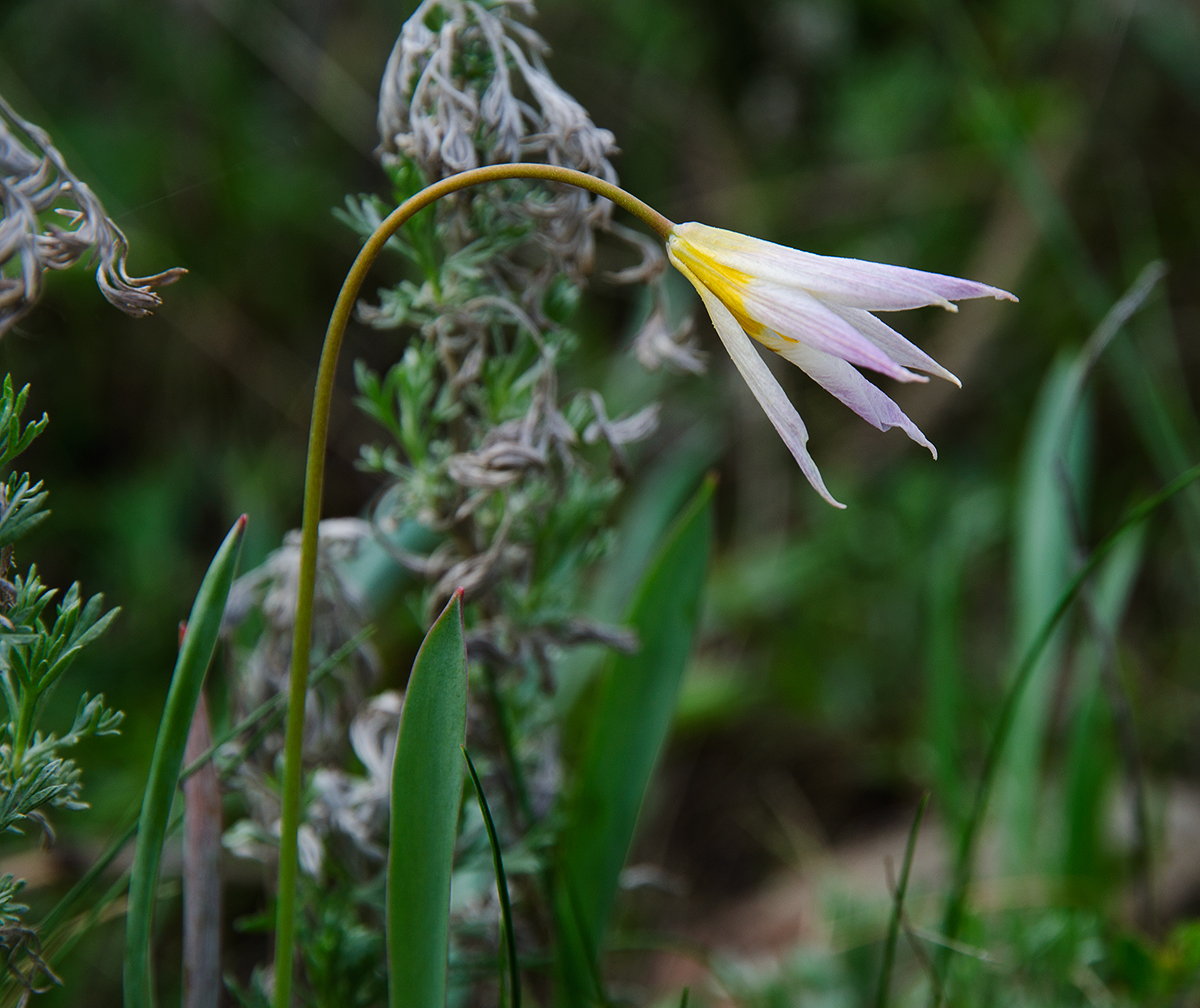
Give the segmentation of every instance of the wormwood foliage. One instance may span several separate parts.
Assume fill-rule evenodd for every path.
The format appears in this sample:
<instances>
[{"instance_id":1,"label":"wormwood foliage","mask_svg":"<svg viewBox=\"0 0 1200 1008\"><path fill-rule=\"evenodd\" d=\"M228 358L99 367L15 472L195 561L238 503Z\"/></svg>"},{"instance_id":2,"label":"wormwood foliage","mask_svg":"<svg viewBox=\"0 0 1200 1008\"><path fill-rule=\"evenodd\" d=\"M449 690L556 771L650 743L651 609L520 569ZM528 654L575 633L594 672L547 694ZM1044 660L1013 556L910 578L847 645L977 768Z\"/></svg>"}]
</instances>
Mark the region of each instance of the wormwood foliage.
<instances>
[{"instance_id":1,"label":"wormwood foliage","mask_svg":"<svg viewBox=\"0 0 1200 1008\"><path fill-rule=\"evenodd\" d=\"M40 482L14 470L3 480L0 507L0 696L4 704L4 719L0 726L0 832L19 833L31 823L39 828L48 843L55 838L49 816L52 809L83 809L81 768L66 753L84 739L117 734L124 714L106 707L102 696L81 695L70 728L62 735L40 729L41 719L50 693L86 647L105 631L119 610L104 612L102 595L84 599L75 583L55 602L58 592L42 582L34 565L23 575L12 575L14 544L50 515L43 506L48 495ZM37 936L18 922L26 907L16 901L24 882L6 874L0 881L0 943L9 951L10 969L5 981L35 990L35 974L54 979L37 955ZM28 396L28 385L15 393L10 376L5 377L0 398L0 466L7 467L44 430L49 418L23 423L21 414ZM29 960L29 970L23 973L14 953L21 948Z\"/></svg>"}]
</instances>

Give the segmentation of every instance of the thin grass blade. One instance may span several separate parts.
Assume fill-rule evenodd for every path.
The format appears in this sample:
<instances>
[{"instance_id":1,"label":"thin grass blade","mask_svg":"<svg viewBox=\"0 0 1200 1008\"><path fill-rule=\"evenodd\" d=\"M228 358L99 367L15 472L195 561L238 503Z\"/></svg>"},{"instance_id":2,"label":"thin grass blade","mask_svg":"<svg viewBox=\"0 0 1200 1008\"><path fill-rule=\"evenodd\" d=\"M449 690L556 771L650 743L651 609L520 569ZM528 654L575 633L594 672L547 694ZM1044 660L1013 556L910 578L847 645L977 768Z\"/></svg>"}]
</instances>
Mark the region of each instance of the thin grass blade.
<instances>
[{"instance_id":1,"label":"thin grass blade","mask_svg":"<svg viewBox=\"0 0 1200 1008\"><path fill-rule=\"evenodd\" d=\"M908 837L894 897L893 909L886 936L881 965L876 1002L876 1008L886 1008L890 998L891 978L894 963L895 951L904 912L904 905L913 858L920 828L930 795L927 791L922 797L915 814Z\"/></svg>"},{"instance_id":2,"label":"thin grass blade","mask_svg":"<svg viewBox=\"0 0 1200 1008\"><path fill-rule=\"evenodd\" d=\"M720 434L700 424L682 436L672 452L648 471L623 509L612 552L606 557L582 603L587 615L604 623L619 623L631 605L631 593L644 579L646 569L675 519L687 504L704 474L717 462L723 444ZM569 650L556 670L557 684L555 705L564 714L571 710L607 658L607 653L598 647L580 647Z\"/></svg>"},{"instance_id":3,"label":"thin grass blade","mask_svg":"<svg viewBox=\"0 0 1200 1008\"><path fill-rule=\"evenodd\" d=\"M464 745L462 750L470 776L478 798L491 850L501 911L501 917L509 976L510 1008L520 1008L521 998L520 976L511 905L502 854L492 815L478 775L470 756Z\"/></svg>"},{"instance_id":4,"label":"thin grass blade","mask_svg":"<svg viewBox=\"0 0 1200 1008\"><path fill-rule=\"evenodd\" d=\"M969 570L976 558L996 542L1001 522L1001 503L994 493L987 489L965 497L954 504L930 557L927 582L928 608L925 663L928 703L928 735L932 750L939 807L945 825L953 836L965 819L970 783L965 767L966 738L971 698L961 652L963 622L962 599Z\"/></svg>"}]
</instances>

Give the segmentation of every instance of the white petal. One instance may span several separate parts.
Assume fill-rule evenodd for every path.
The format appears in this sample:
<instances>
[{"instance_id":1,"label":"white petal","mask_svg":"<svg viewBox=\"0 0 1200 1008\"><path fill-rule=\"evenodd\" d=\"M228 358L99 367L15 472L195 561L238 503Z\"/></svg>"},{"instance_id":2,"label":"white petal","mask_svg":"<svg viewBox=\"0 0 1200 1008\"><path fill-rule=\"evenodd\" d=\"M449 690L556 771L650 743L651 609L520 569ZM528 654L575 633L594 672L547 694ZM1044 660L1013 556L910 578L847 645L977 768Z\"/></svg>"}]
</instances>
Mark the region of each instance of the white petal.
<instances>
[{"instance_id":1,"label":"white petal","mask_svg":"<svg viewBox=\"0 0 1200 1008\"><path fill-rule=\"evenodd\" d=\"M798 341L861 366L877 371L899 381L918 381L924 379L904 369L876 344L828 306L803 289L755 279L748 283L742 295L746 314L788 340ZM758 337L773 350L779 350L769 332Z\"/></svg>"},{"instance_id":2,"label":"white petal","mask_svg":"<svg viewBox=\"0 0 1200 1008\"><path fill-rule=\"evenodd\" d=\"M694 286L699 293L712 320L717 333L742 377L797 462L801 470L810 483L825 500L836 507L845 508L828 491L814 461L807 451L808 432L801 418L751 341L726 307L672 255L672 262Z\"/></svg>"},{"instance_id":3,"label":"white petal","mask_svg":"<svg viewBox=\"0 0 1200 1008\"><path fill-rule=\"evenodd\" d=\"M879 430L900 427L917 443L927 448L936 460L936 449L918 428L890 398L843 359L802 344L792 344L780 351L781 355L798 366L823 387Z\"/></svg>"},{"instance_id":4,"label":"white petal","mask_svg":"<svg viewBox=\"0 0 1200 1008\"><path fill-rule=\"evenodd\" d=\"M961 388L961 383L957 377L895 330L866 310L850 308L834 303L825 303L826 307L844 319L886 353L891 359L904 366L918 369L951 382Z\"/></svg>"},{"instance_id":5,"label":"white petal","mask_svg":"<svg viewBox=\"0 0 1200 1008\"><path fill-rule=\"evenodd\" d=\"M972 281L924 271L849 258L822 256L694 222L676 225L675 234L725 265L750 275L786 285L802 287L820 298L871 311L900 310L935 304L953 310L952 301L986 296L1017 301L1013 295L1000 289Z\"/></svg>"}]
</instances>

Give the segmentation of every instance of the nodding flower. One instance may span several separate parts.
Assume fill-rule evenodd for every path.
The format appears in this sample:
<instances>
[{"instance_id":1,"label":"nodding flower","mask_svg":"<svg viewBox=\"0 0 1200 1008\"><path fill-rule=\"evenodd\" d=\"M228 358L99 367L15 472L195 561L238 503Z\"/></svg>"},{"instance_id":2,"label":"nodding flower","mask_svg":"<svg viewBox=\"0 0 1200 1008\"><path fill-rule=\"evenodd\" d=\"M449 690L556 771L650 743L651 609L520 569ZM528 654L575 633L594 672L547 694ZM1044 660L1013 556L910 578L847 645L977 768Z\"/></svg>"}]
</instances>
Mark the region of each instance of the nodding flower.
<instances>
[{"instance_id":1,"label":"nodding flower","mask_svg":"<svg viewBox=\"0 0 1200 1008\"><path fill-rule=\"evenodd\" d=\"M737 368L814 488L831 504L842 507L829 492L807 448L806 426L750 340L750 336L792 363L879 430L898 427L936 456L936 449L897 405L857 370L865 367L902 382L927 381L929 374L960 384L959 379L872 313L936 305L956 312L955 300L988 296L1017 301L1011 293L984 284L929 272L847 258L825 257L694 222L674 225L667 239L669 261L697 288L719 336Z\"/></svg>"}]
</instances>

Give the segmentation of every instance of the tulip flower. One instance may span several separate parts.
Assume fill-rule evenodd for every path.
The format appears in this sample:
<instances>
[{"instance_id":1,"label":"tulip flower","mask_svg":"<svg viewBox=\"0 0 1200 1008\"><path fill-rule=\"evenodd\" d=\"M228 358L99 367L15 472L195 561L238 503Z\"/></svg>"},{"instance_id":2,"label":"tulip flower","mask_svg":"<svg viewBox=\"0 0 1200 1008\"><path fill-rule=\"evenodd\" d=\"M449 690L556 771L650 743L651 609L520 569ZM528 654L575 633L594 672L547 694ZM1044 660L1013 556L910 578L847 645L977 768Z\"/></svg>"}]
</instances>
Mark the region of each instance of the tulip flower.
<instances>
[{"instance_id":1,"label":"tulip flower","mask_svg":"<svg viewBox=\"0 0 1200 1008\"><path fill-rule=\"evenodd\" d=\"M808 434L802 419L751 342L751 337L803 370L811 378L881 431L897 426L936 456L936 449L898 406L857 369L866 368L903 382L928 381L926 373L960 384L959 379L872 313L936 305L956 312L956 300L988 296L1016 301L1014 295L989 285L933 273L853 259L820 256L695 222L674 225L667 239L669 261L696 287L727 352L813 487L832 505L843 507L829 492L807 448Z\"/></svg>"},{"instance_id":2,"label":"tulip flower","mask_svg":"<svg viewBox=\"0 0 1200 1008\"><path fill-rule=\"evenodd\" d=\"M678 224L607 179L556 163L491 163L441 178L407 199L374 227L347 275L330 318L318 372L308 447L302 532L288 688L287 733L285 737L277 896L274 1005L288 1007L295 956L296 894L302 807L303 743L328 428L339 353L361 286L375 259L397 231L416 214L443 197L475 185L514 179L533 179L580 188L633 214L666 242L669 259L697 288L729 354L812 485L830 504L842 507L829 493L807 449L808 431L753 344L751 337L791 361L880 430L898 426L934 453L933 446L900 409L856 369L865 367L902 381L926 381L926 373L959 383L953 375L871 313L936 304L953 311L955 300L985 296L1015 300L1011 294L982 284L931 273L849 259L822 257L695 223ZM653 422L645 412L615 423L598 413L595 433L616 448ZM679 349L670 333L654 333L654 358L666 356L685 369L696 370L697 358ZM480 459L460 454L447 462L472 480L481 479ZM445 164L468 163L455 138L449 159L444 136L437 150ZM544 105L549 94L518 58L527 83ZM593 134L595 157L606 157L602 134ZM408 142L393 137L398 151ZM404 59L402 45L392 61ZM427 32L420 44L433 43ZM402 91L410 76L401 75Z\"/></svg>"}]
</instances>

